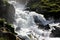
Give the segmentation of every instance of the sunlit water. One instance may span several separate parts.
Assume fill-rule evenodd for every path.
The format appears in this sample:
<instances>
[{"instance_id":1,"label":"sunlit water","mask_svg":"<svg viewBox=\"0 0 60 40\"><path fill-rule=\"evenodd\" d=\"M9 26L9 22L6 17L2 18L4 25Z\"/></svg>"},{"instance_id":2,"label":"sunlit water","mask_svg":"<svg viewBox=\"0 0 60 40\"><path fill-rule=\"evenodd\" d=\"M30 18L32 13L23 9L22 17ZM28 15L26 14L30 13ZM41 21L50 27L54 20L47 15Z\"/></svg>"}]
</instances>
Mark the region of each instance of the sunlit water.
<instances>
[{"instance_id":1,"label":"sunlit water","mask_svg":"<svg viewBox=\"0 0 60 40\"><path fill-rule=\"evenodd\" d=\"M48 40L52 40L49 36L51 32L52 28L52 27L51 28L51 29L47 31L42 29L38 29L38 25L36 25L36 23L34 21L34 16L37 16L38 19L37 20L39 19L41 22L41 24L45 25L44 26L54 21L52 20L49 21L44 18L44 15L40 14L39 14L35 12L24 11L24 10L26 7L25 6L27 3L26 4L27 0L24 1L24 0L19 1L21 0L12 0L14 1L10 0L9 2L11 5L12 3L15 9L15 19L16 23L15 21L14 24L15 28L14 26L15 30L16 34L17 33L19 37L24 38L26 40L45 40L43 39ZM49 25L53 26L52 25L52 24ZM25 2L22 2L23 1ZM55 39L54 38L54 40L55 40Z\"/></svg>"}]
</instances>

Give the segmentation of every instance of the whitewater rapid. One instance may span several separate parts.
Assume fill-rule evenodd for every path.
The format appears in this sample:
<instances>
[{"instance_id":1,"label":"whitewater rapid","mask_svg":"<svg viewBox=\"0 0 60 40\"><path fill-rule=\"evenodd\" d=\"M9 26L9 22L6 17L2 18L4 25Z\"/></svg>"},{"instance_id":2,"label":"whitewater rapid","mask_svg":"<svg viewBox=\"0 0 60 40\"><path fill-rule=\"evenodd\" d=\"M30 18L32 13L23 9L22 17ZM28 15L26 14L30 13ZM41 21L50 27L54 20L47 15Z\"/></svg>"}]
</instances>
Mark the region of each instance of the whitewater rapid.
<instances>
[{"instance_id":1,"label":"whitewater rapid","mask_svg":"<svg viewBox=\"0 0 60 40\"><path fill-rule=\"evenodd\" d=\"M42 25L44 25L44 26L54 21L52 20L49 21L44 18L44 15L41 14L39 14L35 12L29 12L29 11L26 11L24 9L26 9L26 6L25 6L26 5L25 2L24 3L22 2L21 3L17 2L17 0L16 1L14 0L13 1L11 0L11 1L9 1L10 4L13 4L14 7L15 8L15 18L14 18L16 22L14 22L14 25L15 27L14 28L15 28L15 32L18 34L18 36L26 40L43 40L44 38L45 40L51 40L49 39L49 36L51 32L51 30L50 31L42 30L42 29L38 29L38 25L37 26L34 20L37 19L37 20L41 20L38 22L41 23ZM35 17L37 17L36 19ZM34 18L35 18L35 19Z\"/></svg>"}]
</instances>

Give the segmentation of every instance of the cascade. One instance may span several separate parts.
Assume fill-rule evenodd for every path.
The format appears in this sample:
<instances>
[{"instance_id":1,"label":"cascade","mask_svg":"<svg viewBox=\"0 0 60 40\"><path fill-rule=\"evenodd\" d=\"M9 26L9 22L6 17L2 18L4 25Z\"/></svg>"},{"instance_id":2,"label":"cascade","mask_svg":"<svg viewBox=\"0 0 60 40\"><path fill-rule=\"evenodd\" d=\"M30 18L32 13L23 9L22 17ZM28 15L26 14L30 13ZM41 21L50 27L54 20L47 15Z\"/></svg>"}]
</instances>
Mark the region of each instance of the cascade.
<instances>
[{"instance_id":1,"label":"cascade","mask_svg":"<svg viewBox=\"0 0 60 40\"><path fill-rule=\"evenodd\" d=\"M47 31L43 29L39 29L38 26L39 25L36 25L35 21L33 20L35 20L39 23L45 26L45 25L50 24L55 20L50 20L50 21L45 19L44 16L44 15L36 13L37 12L30 12L23 9L26 9L26 6L25 5L27 4L28 0L9 0L9 3L13 5L15 9L15 19L14 17L15 21L14 24L15 28L14 26L15 30L15 32L19 35L16 35L26 40L45 40L43 39L48 40L49 38L49 36L51 32L52 28L51 26L51 29Z\"/></svg>"}]
</instances>

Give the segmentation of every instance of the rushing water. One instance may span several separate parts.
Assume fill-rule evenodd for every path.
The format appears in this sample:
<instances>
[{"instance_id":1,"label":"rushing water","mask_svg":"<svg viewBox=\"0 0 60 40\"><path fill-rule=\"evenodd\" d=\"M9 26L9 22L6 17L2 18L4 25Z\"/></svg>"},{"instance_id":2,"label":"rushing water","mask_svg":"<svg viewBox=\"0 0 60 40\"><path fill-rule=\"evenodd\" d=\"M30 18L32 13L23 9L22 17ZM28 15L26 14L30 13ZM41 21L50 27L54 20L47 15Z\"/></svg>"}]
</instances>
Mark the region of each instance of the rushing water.
<instances>
[{"instance_id":1,"label":"rushing water","mask_svg":"<svg viewBox=\"0 0 60 40\"><path fill-rule=\"evenodd\" d=\"M47 31L42 29L38 29L38 24L37 26L34 20L37 19L37 21L41 24L45 26L46 25L52 22L54 21L52 20L49 21L44 18L44 15L40 14L39 14L35 12L24 11L25 7L26 9L25 5L27 4L27 0L10 0L9 2L11 5L12 3L15 9L15 21L17 22L14 23L15 27L14 26L15 30L15 31L18 35L20 37L26 40L45 40L43 39L48 40L49 40L49 36L51 32L52 28L51 29ZM39 20L41 21L38 21ZM52 24L50 24L50 25L51 25Z\"/></svg>"}]
</instances>

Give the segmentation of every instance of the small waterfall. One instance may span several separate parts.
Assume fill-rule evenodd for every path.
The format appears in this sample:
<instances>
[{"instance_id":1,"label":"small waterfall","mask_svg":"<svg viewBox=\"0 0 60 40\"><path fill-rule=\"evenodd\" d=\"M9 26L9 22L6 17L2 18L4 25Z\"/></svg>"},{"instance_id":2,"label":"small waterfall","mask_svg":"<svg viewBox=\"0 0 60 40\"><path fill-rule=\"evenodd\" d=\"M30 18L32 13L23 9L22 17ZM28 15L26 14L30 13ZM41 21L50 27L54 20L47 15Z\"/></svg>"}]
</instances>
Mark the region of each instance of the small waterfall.
<instances>
[{"instance_id":1,"label":"small waterfall","mask_svg":"<svg viewBox=\"0 0 60 40\"><path fill-rule=\"evenodd\" d=\"M26 4L27 0L9 0L9 3L14 5L15 11L15 19L16 23L15 21L14 24L15 28L14 26L15 30L15 31L18 35L20 37L26 40L49 40L49 36L51 32L52 28L51 26L51 29L47 31L42 29L38 29L38 25L36 25L35 21L33 20L35 20L39 23L45 26L45 25L49 24L53 22L53 20L51 20L49 21L44 18L44 15L40 14L39 14L35 12L24 11L24 10L26 7L25 6L27 3Z\"/></svg>"}]
</instances>

